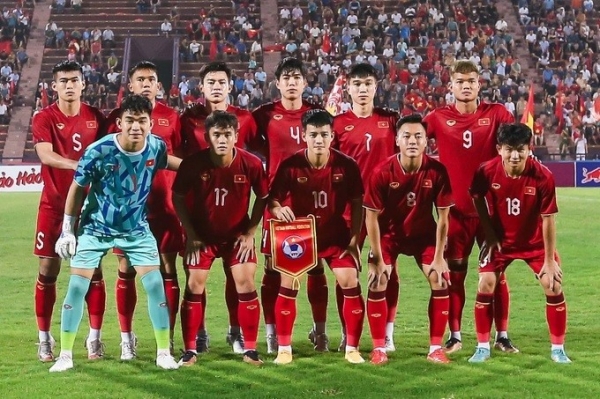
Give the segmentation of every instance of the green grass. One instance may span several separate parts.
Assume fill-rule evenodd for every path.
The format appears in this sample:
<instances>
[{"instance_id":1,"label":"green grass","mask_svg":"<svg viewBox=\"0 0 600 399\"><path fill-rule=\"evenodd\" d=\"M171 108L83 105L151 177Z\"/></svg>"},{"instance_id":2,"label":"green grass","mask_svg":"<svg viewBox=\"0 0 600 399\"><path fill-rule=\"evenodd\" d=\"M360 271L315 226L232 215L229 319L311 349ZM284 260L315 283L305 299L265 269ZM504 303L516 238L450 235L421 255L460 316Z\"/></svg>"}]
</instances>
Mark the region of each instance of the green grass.
<instances>
[{"instance_id":1,"label":"green grass","mask_svg":"<svg viewBox=\"0 0 600 399\"><path fill-rule=\"evenodd\" d=\"M597 367L600 351L596 343L600 329L598 280L600 251L594 240L600 230L600 221L597 216L600 195L597 189L559 189L558 245L565 275L564 282L569 312L567 350L574 363L570 365L555 365L549 358L549 339L545 321L543 292L524 263L514 263L507 272L512 294L510 334L522 353L515 355L493 353L490 361L479 366L467 363L475 344L472 310L477 278L473 271L469 275L463 333L464 349L453 356L451 365L433 365L424 360L428 344L427 304L429 295L426 282L410 258L400 259L401 292L395 338L398 351L390 355L390 363L384 367L346 364L341 354L334 352L323 354L314 353L305 336L312 322L303 285L299 298L299 312L295 333L295 362L288 367L277 367L271 363L273 357L264 355L265 365L260 370L247 365L230 352L224 341L227 321L223 296L223 273L219 264L215 265L209 281L207 323L211 337L211 353L201 357L195 367L169 372L158 370L154 365L154 341L147 314L144 295L141 291L134 327L140 339L139 359L129 363L119 362L119 335L114 296L116 262L111 254L103 261L108 290L107 311L103 335L107 350L106 360L91 362L86 359L83 344L87 329L87 319L83 321L77 340L74 370L60 375L48 374L49 365L36 360L37 331L33 309L33 285L37 272L37 260L32 253L38 194L0 194L0 290L3 300L0 312L0 398L84 397L113 398L221 397L227 398L464 398L600 398ZM59 335L60 307L65 295L68 272L66 268L59 278L57 303L52 328L55 336ZM328 329L332 347L336 347L340 337L335 303L331 294ZM372 348L366 323L361 348L365 357ZM182 346L178 324L176 347ZM265 351L262 329L259 350Z\"/></svg>"}]
</instances>

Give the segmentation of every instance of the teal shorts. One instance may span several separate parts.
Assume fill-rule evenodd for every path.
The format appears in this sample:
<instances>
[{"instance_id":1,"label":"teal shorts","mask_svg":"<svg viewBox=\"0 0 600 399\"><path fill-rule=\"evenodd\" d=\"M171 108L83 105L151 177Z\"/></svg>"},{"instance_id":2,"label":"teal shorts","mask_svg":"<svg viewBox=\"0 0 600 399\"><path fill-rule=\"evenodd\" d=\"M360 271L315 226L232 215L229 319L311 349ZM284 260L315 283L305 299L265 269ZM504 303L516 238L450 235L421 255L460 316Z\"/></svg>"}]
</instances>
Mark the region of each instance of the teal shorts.
<instances>
[{"instance_id":1,"label":"teal shorts","mask_svg":"<svg viewBox=\"0 0 600 399\"><path fill-rule=\"evenodd\" d=\"M156 240L148 229L148 233L141 236L117 237L95 236L84 232L79 235L77 239L76 255L71 259L70 266L76 268L93 269L99 266L102 258L110 249L117 248L123 251L125 257L131 266L160 266L160 260Z\"/></svg>"}]
</instances>

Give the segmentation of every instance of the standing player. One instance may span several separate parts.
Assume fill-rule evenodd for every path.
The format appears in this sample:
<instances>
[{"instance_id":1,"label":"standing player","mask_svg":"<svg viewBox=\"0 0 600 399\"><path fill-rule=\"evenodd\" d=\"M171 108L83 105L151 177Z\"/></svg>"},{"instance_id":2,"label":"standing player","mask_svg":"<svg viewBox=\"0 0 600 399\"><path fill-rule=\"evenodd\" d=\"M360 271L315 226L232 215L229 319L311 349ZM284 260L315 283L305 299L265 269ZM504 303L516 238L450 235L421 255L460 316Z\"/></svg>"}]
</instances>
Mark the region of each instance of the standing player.
<instances>
[{"instance_id":1,"label":"standing player","mask_svg":"<svg viewBox=\"0 0 600 399\"><path fill-rule=\"evenodd\" d=\"M367 302L367 312L374 349L371 355L371 364L382 364L387 362L385 343L386 333L385 316L389 310L385 300L386 288L393 265L399 254L413 256L430 284L431 294L429 305L430 337L429 362L449 363L441 345L448 318L449 301L447 284L443 277L449 270L443 254L448 226L448 214L453 203L448 175L444 166L424 154L427 145L426 128L419 115L410 115L398 121L396 142L401 152L390 157L371 172L364 203L366 210L366 224L371 246L369 261L369 279L370 283ZM438 220L436 225L432 212L434 205L437 211Z\"/></svg>"},{"instance_id":2,"label":"standing player","mask_svg":"<svg viewBox=\"0 0 600 399\"><path fill-rule=\"evenodd\" d=\"M205 139L210 147L185 158L178 171L174 186L174 204L187 236L184 265L186 269L187 283L181 308L181 319L185 350L178 364L188 366L196 362L197 352L196 337L200 323L205 319L203 301L206 283L211 265L217 257L223 258L224 267L230 270L237 292L238 303L237 316L245 336L244 361L256 365L262 364L256 348L260 314L260 307L254 281L256 262L254 237L267 202L268 190L266 177L261 160L247 151L234 147L238 137L237 131L239 122L235 115L224 111L216 110L205 119ZM256 196L250 219L248 215L252 189Z\"/></svg>"},{"instance_id":3,"label":"standing player","mask_svg":"<svg viewBox=\"0 0 600 399\"><path fill-rule=\"evenodd\" d=\"M157 354L156 365L164 369L177 369L178 365L169 352L169 318L162 278L159 270L160 260L156 241L152 235L146 217L146 204L149 197L152 181L158 169L168 168L175 170L181 160L169 157L166 143L150 133L152 105L148 99L134 94L123 101L121 118L117 121L120 133L108 135L89 146L80 160L67 196L61 236L56 243L55 250L64 259L71 258L71 276L61 315L61 353L55 364L50 368L50 372L62 372L73 368L72 348L83 312L83 299L88 289L90 280L102 257L112 248L119 248L139 275L148 297L148 308L157 343ZM79 223L77 221L84 198L85 202ZM89 193L86 198L87 187L91 185ZM79 230L75 233L76 224Z\"/></svg>"},{"instance_id":4,"label":"standing player","mask_svg":"<svg viewBox=\"0 0 600 399\"><path fill-rule=\"evenodd\" d=\"M428 136L436 139L439 150L439 159L447 169L456 203L450 211L450 219L446 255L450 272L450 283L449 290L450 302L449 325L451 334L444 347L449 354L462 349L461 326L462 314L465 302L465 282L469 258L475 239L480 246L483 240L483 233L471 198L468 191L469 185L476 170L481 163L493 158L496 154L496 132L500 125L514 122L514 117L501 104L480 102L478 98L480 87L478 67L472 62L467 60L459 60L452 66L450 87L456 103L436 109L425 117ZM495 322L497 331L496 348L510 353L519 352L507 336L509 304L509 289L504 275L502 272L494 300Z\"/></svg>"},{"instance_id":5,"label":"standing player","mask_svg":"<svg viewBox=\"0 0 600 399\"><path fill-rule=\"evenodd\" d=\"M558 363L571 363L564 349L564 339L566 331L567 309L562 287L562 273L556 248L556 234L555 215L558 211L556 200L554 177L549 170L528 156L532 134L531 129L524 124L510 124L499 128L497 149L500 156L482 164L475 174L470 190L485 233L485 246L480 257L478 290L475 306L475 322L478 342L476 353L468 360L473 363L485 362L490 356L490 346L489 341L493 315L492 303L495 289L499 277L514 260L524 260L536 275L546 294L546 315L551 341L551 359Z\"/></svg>"},{"instance_id":6,"label":"standing player","mask_svg":"<svg viewBox=\"0 0 600 399\"><path fill-rule=\"evenodd\" d=\"M170 338L172 342L179 303L180 290L177 277L176 263L177 253L184 248L181 226L173 207L171 190L175 175L173 171L159 170L154 178L151 191L147 202L149 226L158 244L161 262L161 269L170 317ZM153 122L152 133L165 141L169 155L177 153L180 148L181 142L179 119L177 112L156 100L158 85L157 66L151 62L143 61L138 63L129 70L129 89L133 94L143 96L149 99L152 105L151 117ZM119 259L119 274L116 285L116 296L121 334L121 360L133 360L136 356L137 339L132 329L132 322L137 299L135 280L135 270L131 268L125 256L118 250L114 250ZM108 115L106 133L119 132L117 120L121 117L122 109L118 107Z\"/></svg>"},{"instance_id":7,"label":"standing player","mask_svg":"<svg viewBox=\"0 0 600 399\"><path fill-rule=\"evenodd\" d=\"M352 101L352 110L335 117L333 126L335 134L333 147L345 154L351 156L359 165L363 182L367 182L375 167L391 156L396 152L395 141L396 132L395 127L398 117L397 112L374 107L374 99L377 88L377 72L373 66L361 63L353 66L347 76L348 92ZM394 323L399 294L399 280L396 268L394 264L386 290L386 301L389 309L386 327L386 347L389 352L395 350L393 338ZM342 324L342 339L339 350L343 350L345 346L345 326L342 316L343 295L339 286L336 284L336 295L338 310ZM366 235L366 230L364 226L359 244L362 249ZM345 220L350 224L350 209L346 209Z\"/></svg>"},{"instance_id":8,"label":"standing player","mask_svg":"<svg viewBox=\"0 0 600 399\"><path fill-rule=\"evenodd\" d=\"M36 230L34 254L39 257L39 272L35 289L35 308L39 333L38 359L43 362L54 361L53 350L55 341L50 332L51 319L56 298L56 282L62 262L54 250L54 244L60 235L62 219L67 190L72 181L77 162L87 146L96 140L104 118L100 111L80 101L85 86L82 68L77 62L62 62L54 66L52 87L58 94L58 101L33 116L32 129L36 151L42 163L42 176L44 184L39 207ZM100 335L105 308L106 294L102 271L99 267L91 278L91 282L86 299L90 321L90 331L86 341L89 359L96 359L103 356L104 350Z\"/></svg>"},{"instance_id":9,"label":"standing player","mask_svg":"<svg viewBox=\"0 0 600 399\"><path fill-rule=\"evenodd\" d=\"M292 221L297 217L305 217L311 214L315 216L318 257L329 265L343 291L344 297L343 314L347 330L347 345L345 349L345 359L351 363L364 363L358 349L364 319L364 301L362 297L357 269L360 261L358 244L362 223L362 204L363 188L359 169L355 161L336 150L330 149L334 134L332 128L333 118L326 110L309 110L302 117L303 138L307 145L307 149L301 150L281 163L272 184L269 205L271 214L279 220ZM278 357L273 361L277 364L287 364L292 362L292 349L291 345L293 328L296 316L296 298L298 290L294 289L293 278L281 274L281 285L275 306L278 346ZM347 206L351 206L351 227L345 223L343 216Z\"/></svg>"},{"instance_id":10,"label":"standing player","mask_svg":"<svg viewBox=\"0 0 600 399\"><path fill-rule=\"evenodd\" d=\"M231 82L231 70L224 62L213 62L203 66L200 70L199 74L202 92L205 98L205 104L197 103L185 110L181 116L181 132L184 143L183 149L186 157L209 147L206 140L205 121L211 113L218 110L226 111L235 115L239 122L236 146L243 148L256 136L256 124L250 112L228 104L228 97L232 89ZM231 273L231 267L224 266L226 278L225 296L229 317L229 327L226 340L231 345L234 352L240 354L244 354L244 343L238 319L238 297L235 283ZM203 318L198 333L196 351L205 353L208 349L209 342ZM206 294L204 290L202 294L203 314L206 315Z\"/></svg>"},{"instance_id":11,"label":"standing player","mask_svg":"<svg viewBox=\"0 0 600 399\"><path fill-rule=\"evenodd\" d=\"M282 161L307 146L302 137L302 114L311 109L321 109L320 107L302 100L302 93L307 84L306 77L307 71L302 61L289 57L280 61L275 72L276 84L281 94L281 100L263 105L253 112L261 137L257 137L251 147L263 149L266 159L269 182L272 183L276 171ZM279 295L280 274L271 269L271 246L269 238L269 221L271 214L266 211L263 220L263 231L261 251L265 256L265 273L262 280L261 299L266 327L268 353L277 353L277 344L275 330L275 303ZM327 312L328 290L324 268L320 265L308 272L307 287L308 298L312 309L314 325L311 336L315 349L321 351L328 351L328 340L325 329Z\"/></svg>"}]
</instances>

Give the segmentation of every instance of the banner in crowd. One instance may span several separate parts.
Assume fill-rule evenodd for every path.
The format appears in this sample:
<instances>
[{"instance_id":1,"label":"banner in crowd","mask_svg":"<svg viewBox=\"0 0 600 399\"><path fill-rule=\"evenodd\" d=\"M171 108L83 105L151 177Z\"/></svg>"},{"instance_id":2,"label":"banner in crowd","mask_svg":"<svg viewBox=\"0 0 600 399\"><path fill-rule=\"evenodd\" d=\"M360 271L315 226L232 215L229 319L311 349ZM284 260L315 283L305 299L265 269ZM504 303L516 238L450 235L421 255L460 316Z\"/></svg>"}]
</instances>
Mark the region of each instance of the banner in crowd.
<instances>
[{"instance_id":1,"label":"banner in crowd","mask_svg":"<svg viewBox=\"0 0 600 399\"><path fill-rule=\"evenodd\" d=\"M317 253L315 219L311 214L308 218L298 218L292 222L285 222L271 219L270 224L270 232L272 260L274 269L293 278L297 278L317 265Z\"/></svg>"},{"instance_id":2,"label":"banner in crowd","mask_svg":"<svg viewBox=\"0 0 600 399\"><path fill-rule=\"evenodd\" d=\"M600 161L579 161L575 163L575 181L576 187L600 187Z\"/></svg>"},{"instance_id":3,"label":"banner in crowd","mask_svg":"<svg viewBox=\"0 0 600 399\"><path fill-rule=\"evenodd\" d=\"M41 192L43 187L40 164L25 164L23 165L0 165L0 193L5 192Z\"/></svg>"}]
</instances>

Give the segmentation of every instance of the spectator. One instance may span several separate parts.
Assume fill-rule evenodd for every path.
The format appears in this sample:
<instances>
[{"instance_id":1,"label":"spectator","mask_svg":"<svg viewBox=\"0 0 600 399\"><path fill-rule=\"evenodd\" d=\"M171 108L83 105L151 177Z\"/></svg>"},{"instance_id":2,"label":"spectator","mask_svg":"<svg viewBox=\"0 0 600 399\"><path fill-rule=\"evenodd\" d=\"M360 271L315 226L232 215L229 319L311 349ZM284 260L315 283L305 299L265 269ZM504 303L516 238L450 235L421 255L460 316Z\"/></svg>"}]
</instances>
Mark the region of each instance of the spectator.
<instances>
[{"instance_id":1,"label":"spectator","mask_svg":"<svg viewBox=\"0 0 600 399\"><path fill-rule=\"evenodd\" d=\"M115 37L114 33L110 27L108 27L103 31L102 36L102 43L103 47L110 48L114 48L115 44Z\"/></svg>"},{"instance_id":2,"label":"spectator","mask_svg":"<svg viewBox=\"0 0 600 399\"><path fill-rule=\"evenodd\" d=\"M582 160L580 161L586 160L586 156L588 151L587 140L584 134L580 134L575 140L575 146L576 160L578 161Z\"/></svg>"},{"instance_id":3,"label":"spectator","mask_svg":"<svg viewBox=\"0 0 600 399\"><path fill-rule=\"evenodd\" d=\"M6 102L4 97L0 97L0 124L3 125L8 125L10 118L9 107L7 103Z\"/></svg>"},{"instance_id":4,"label":"spectator","mask_svg":"<svg viewBox=\"0 0 600 399\"><path fill-rule=\"evenodd\" d=\"M203 48L202 44L198 43L196 39L193 39L189 45L189 55L190 53L192 59L195 61L199 62L201 60L201 56L203 52Z\"/></svg>"},{"instance_id":5,"label":"spectator","mask_svg":"<svg viewBox=\"0 0 600 399\"><path fill-rule=\"evenodd\" d=\"M159 0L150 0L150 6L152 10L153 14L156 14L159 6L161 5L161 1Z\"/></svg>"},{"instance_id":6,"label":"spectator","mask_svg":"<svg viewBox=\"0 0 600 399\"><path fill-rule=\"evenodd\" d=\"M160 28L161 34L166 35L164 36L169 37L169 35L172 31L172 25L168 18L165 18Z\"/></svg>"},{"instance_id":7,"label":"spectator","mask_svg":"<svg viewBox=\"0 0 600 399\"><path fill-rule=\"evenodd\" d=\"M58 14L63 14L66 2L65 0L55 0L54 4L54 8Z\"/></svg>"},{"instance_id":8,"label":"spectator","mask_svg":"<svg viewBox=\"0 0 600 399\"><path fill-rule=\"evenodd\" d=\"M243 109L248 109L250 99L244 88L238 96L236 102L239 107Z\"/></svg>"},{"instance_id":9,"label":"spectator","mask_svg":"<svg viewBox=\"0 0 600 399\"><path fill-rule=\"evenodd\" d=\"M266 85L267 75L265 71L264 71L262 67L258 67L256 73L255 71L254 77L258 85L261 89L264 89Z\"/></svg>"}]
</instances>

